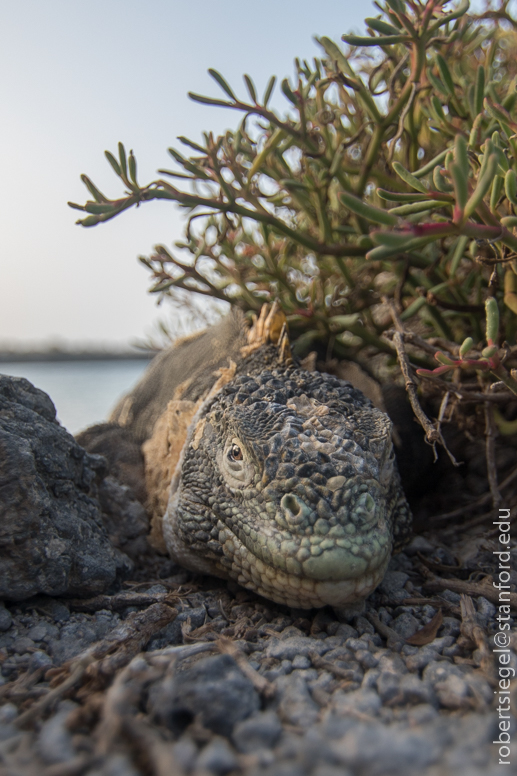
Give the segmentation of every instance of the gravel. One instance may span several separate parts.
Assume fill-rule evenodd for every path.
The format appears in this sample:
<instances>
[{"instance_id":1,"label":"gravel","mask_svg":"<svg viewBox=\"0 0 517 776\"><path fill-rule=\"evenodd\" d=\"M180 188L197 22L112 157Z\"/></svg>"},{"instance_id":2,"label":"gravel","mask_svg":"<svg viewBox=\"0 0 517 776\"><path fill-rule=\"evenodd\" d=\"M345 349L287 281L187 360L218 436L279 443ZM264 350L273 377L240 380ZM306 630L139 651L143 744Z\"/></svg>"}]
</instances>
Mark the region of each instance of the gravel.
<instances>
[{"instance_id":1,"label":"gravel","mask_svg":"<svg viewBox=\"0 0 517 776\"><path fill-rule=\"evenodd\" d=\"M159 598L171 590L178 590L178 617L151 636L131 675L144 678L116 679L129 687L128 702L110 701L112 710L118 708L137 724L134 735L118 733L99 721L94 699L88 715L80 710L87 695L60 701L34 728L21 734L16 720L27 704L26 696L5 694L0 701L0 769L21 776L76 768L87 776L142 776L143 759L134 753L146 736L157 737L178 773L188 776L369 776L388 774L435 776L495 776L493 688L476 663L474 646L458 642L461 621L449 609L434 641L419 647L404 643L405 634L417 631L436 614L435 606L405 606L394 593L409 582L407 566L414 556L409 553L389 574L381 589L367 603L365 613L341 624L330 609L322 613L290 611L217 581L178 583L139 585L137 591ZM0 608L0 622L8 625L0 634L1 692L33 675L35 699L43 696L56 669L123 625L136 607L101 608L93 612L78 612L76 601L42 596ZM372 613L399 634L402 640L392 649L367 619ZM219 654L213 642L221 636L232 642L250 666L245 671L231 654ZM493 615L492 604L483 597L475 601L480 624ZM100 735L115 736L100 759L95 747ZM191 644L203 643L209 654L187 654Z\"/></svg>"}]
</instances>

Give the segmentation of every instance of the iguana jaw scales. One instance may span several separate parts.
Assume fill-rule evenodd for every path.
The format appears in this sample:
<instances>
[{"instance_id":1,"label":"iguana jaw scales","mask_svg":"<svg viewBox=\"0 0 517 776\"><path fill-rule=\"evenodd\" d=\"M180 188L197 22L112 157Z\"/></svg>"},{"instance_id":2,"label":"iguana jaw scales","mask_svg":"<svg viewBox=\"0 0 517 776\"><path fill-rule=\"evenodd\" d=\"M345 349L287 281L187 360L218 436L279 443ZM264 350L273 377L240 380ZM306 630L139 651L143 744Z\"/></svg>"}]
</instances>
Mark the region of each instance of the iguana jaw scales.
<instances>
[{"instance_id":1,"label":"iguana jaw scales","mask_svg":"<svg viewBox=\"0 0 517 776\"><path fill-rule=\"evenodd\" d=\"M164 534L167 545L172 556L177 562L194 570L226 578L230 577L244 587L278 603L302 609L318 608L327 605L339 607L364 600L379 584L383 579L390 559L391 545L387 544L377 559L380 565L357 577L351 577L340 580L322 580L290 574L283 571L275 565L269 565L248 549L232 531L218 521L219 540L223 549L226 564L212 563L193 554L191 548L179 541L173 521L167 520L164 524ZM354 563L357 558L341 550L341 569L345 575L349 562ZM320 567L321 576L324 576L324 562Z\"/></svg>"}]
</instances>

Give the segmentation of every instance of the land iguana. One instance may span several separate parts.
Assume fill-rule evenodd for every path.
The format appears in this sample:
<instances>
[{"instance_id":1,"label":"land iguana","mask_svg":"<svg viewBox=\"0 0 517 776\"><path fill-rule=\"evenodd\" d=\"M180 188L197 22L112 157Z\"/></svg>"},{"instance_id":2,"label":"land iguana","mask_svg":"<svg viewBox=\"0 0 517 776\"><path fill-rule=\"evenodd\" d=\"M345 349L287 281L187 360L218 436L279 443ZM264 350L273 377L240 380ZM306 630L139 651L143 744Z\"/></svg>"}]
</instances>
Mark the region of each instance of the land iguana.
<instances>
[{"instance_id":1,"label":"land iguana","mask_svg":"<svg viewBox=\"0 0 517 776\"><path fill-rule=\"evenodd\" d=\"M148 507L153 515L150 542L186 568L235 581L278 603L305 609L327 605L345 609L364 600L382 580L393 550L402 545L410 533L411 515L395 464L391 420L357 389L334 376L301 368L291 353L284 316L275 302L270 309L265 305L250 329L243 315L235 310L217 325L181 340L157 356L133 391L119 402L109 421L131 435L144 453Z\"/></svg>"}]
</instances>

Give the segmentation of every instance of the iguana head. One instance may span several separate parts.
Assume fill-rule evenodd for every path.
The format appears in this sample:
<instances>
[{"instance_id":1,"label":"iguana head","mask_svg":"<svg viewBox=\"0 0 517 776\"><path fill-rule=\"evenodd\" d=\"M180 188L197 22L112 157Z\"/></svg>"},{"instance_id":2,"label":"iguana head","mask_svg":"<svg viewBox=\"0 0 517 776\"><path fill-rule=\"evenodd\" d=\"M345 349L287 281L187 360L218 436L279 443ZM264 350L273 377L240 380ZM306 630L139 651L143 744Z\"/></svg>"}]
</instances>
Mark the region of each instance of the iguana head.
<instances>
[{"instance_id":1,"label":"iguana head","mask_svg":"<svg viewBox=\"0 0 517 776\"><path fill-rule=\"evenodd\" d=\"M234 378L203 405L194 419L173 479L168 507L163 520L163 533L168 550L179 563L200 572L230 578L272 600L295 607L342 606L364 599L382 580L392 551L394 522L408 523L410 517L394 462L390 419L351 385L329 375L288 367L257 370Z\"/></svg>"}]
</instances>

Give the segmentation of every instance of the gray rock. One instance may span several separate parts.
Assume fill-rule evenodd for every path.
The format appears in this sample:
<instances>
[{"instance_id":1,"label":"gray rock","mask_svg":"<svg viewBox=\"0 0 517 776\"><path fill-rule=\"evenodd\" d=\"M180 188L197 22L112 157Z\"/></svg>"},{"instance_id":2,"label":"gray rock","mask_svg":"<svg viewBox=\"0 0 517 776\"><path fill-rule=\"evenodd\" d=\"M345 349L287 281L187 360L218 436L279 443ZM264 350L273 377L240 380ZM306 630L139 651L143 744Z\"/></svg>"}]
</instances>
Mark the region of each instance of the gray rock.
<instances>
[{"instance_id":1,"label":"gray rock","mask_svg":"<svg viewBox=\"0 0 517 776\"><path fill-rule=\"evenodd\" d=\"M495 605L480 595L476 600L477 606L477 611L484 619L489 620L494 618L496 614L496 609Z\"/></svg>"},{"instance_id":2,"label":"gray rock","mask_svg":"<svg viewBox=\"0 0 517 776\"><path fill-rule=\"evenodd\" d=\"M9 610L5 606L1 601L0 604L0 632L4 632L8 630L12 623L12 616Z\"/></svg>"},{"instance_id":3,"label":"gray rock","mask_svg":"<svg viewBox=\"0 0 517 776\"><path fill-rule=\"evenodd\" d=\"M325 644L327 640L323 641L304 636L293 636L282 640L272 639L268 644L264 652L265 656L275 658L279 660L289 660L293 661L297 656L307 657L309 653L313 651L320 655L325 653L331 648Z\"/></svg>"},{"instance_id":4,"label":"gray rock","mask_svg":"<svg viewBox=\"0 0 517 776\"><path fill-rule=\"evenodd\" d=\"M382 623L387 624L389 625L393 618L391 613L384 607L380 606L377 610L377 615Z\"/></svg>"},{"instance_id":5,"label":"gray rock","mask_svg":"<svg viewBox=\"0 0 517 776\"><path fill-rule=\"evenodd\" d=\"M369 646L368 641L364 638L350 638L346 641L345 645L347 649L353 652L368 650Z\"/></svg>"},{"instance_id":6,"label":"gray rock","mask_svg":"<svg viewBox=\"0 0 517 776\"><path fill-rule=\"evenodd\" d=\"M331 650L325 654L325 659L334 662L338 660L346 662L355 661L355 656L352 651L346 646L342 646ZM362 642L361 641L361 645L364 646Z\"/></svg>"},{"instance_id":7,"label":"gray rock","mask_svg":"<svg viewBox=\"0 0 517 776\"><path fill-rule=\"evenodd\" d=\"M381 671L377 680L377 689L383 704L389 704L398 697L400 697L399 684L400 686L400 677L396 674L390 671Z\"/></svg>"},{"instance_id":8,"label":"gray rock","mask_svg":"<svg viewBox=\"0 0 517 776\"><path fill-rule=\"evenodd\" d=\"M497 776L501 773L515 771L515 768L504 766L496 766L495 748L492 741L498 738L499 733L496 716L492 713L484 714L467 713L462 717L457 719L454 734L454 745L445 753L444 764L453 774L474 773L483 776ZM512 742L515 735L515 728L511 733ZM513 756L510 756L511 765L514 766Z\"/></svg>"},{"instance_id":9,"label":"gray rock","mask_svg":"<svg viewBox=\"0 0 517 776\"><path fill-rule=\"evenodd\" d=\"M441 653L444 648L449 647L454 644L455 640L453 636L449 635L444 635L434 639L428 646L436 650Z\"/></svg>"},{"instance_id":10,"label":"gray rock","mask_svg":"<svg viewBox=\"0 0 517 776\"><path fill-rule=\"evenodd\" d=\"M367 689L362 688L347 693L341 690L336 691L332 698L335 713L341 716L347 716L354 713L355 711L372 716L377 716L382 704L379 696L373 688Z\"/></svg>"},{"instance_id":11,"label":"gray rock","mask_svg":"<svg viewBox=\"0 0 517 776\"><path fill-rule=\"evenodd\" d=\"M404 612L393 620L390 626L405 639L413 635L421 627L421 623L409 612Z\"/></svg>"},{"instance_id":12,"label":"gray rock","mask_svg":"<svg viewBox=\"0 0 517 776\"><path fill-rule=\"evenodd\" d=\"M312 771L312 776L352 776L352 772L347 768L343 768L343 766L325 763L317 766L313 772Z\"/></svg>"},{"instance_id":13,"label":"gray rock","mask_svg":"<svg viewBox=\"0 0 517 776\"><path fill-rule=\"evenodd\" d=\"M46 615L55 623L62 623L67 622L70 618L70 611L63 601L59 601L50 597L42 596L36 596L21 604L21 608L26 611L34 611Z\"/></svg>"},{"instance_id":14,"label":"gray rock","mask_svg":"<svg viewBox=\"0 0 517 776\"><path fill-rule=\"evenodd\" d=\"M18 714L18 710L16 706L12 703L6 703L0 706L0 724L6 724L10 723L15 720Z\"/></svg>"},{"instance_id":15,"label":"gray rock","mask_svg":"<svg viewBox=\"0 0 517 776\"><path fill-rule=\"evenodd\" d=\"M149 695L149 708L152 718L179 734L197 715L203 725L219 735L230 736L235 723L242 721L258 710L260 705L259 697L252 684L241 672L233 658L228 655L220 655L201 659L192 666L165 680L152 686Z\"/></svg>"},{"instance_id":16,"label":"gray rock","mask_svg":"<svg viewBox=\"0 0 517 776\"><path fill-rule=\"evenodd\" d=\"M64 626L61 631L61 636L59 640L54 641L49 645L51 654L56 664L60 664L74 657L93 643L98 640L97 632L93 626L92 619L88 622L72 622Z\"/></svg>"},{"instance_id":17,"label":"gray rock","mask_svg":"<svg viewBox=\"0 0 517 776\"><path fill-rule=\"evenodd\" d=\"M149 531L149 518L143 506L137 499L131 487L120 483L112 476L107 476L100 483L98 489L98 497L103 515L103 521L112 544L130 557L134 559L140 554L148 550L146 537Z\"/></svg>"},{"instance_id":18,"label":"gray rock","mask_svg":"<svg viewBox=\"0 0 517 776\"><path fill-rule=\"evenodd\" d=\"M416 654L410 654L406 659L406 665L408 670L413 672L422 670L429 664L436 661L438 656L438 652L435 648L431 648L428 644L418 650Z\"/></svg>"},{"instance_id":19,"label":"gray rock","mask_svg":"<svg viewBox=\"0 0 517 776\"><path fill-rule=\"evenodd\" d=\"M387 596L391 597L392 593L396 592L402 589L409 578L409 575L404 572L388 570L382 582L379 587L379 590Z\"/></svg>"},{"instance_id":20,"label":"gray rock","mask_svg":"<svg viewBox=\"0 0 517 776\"><path fill-rule=\"evenodd\" d=\"M436 699L433 692L431 685L427 682L422 681L419 677L413 674L407 674L400 678L399 690L401 698L400 701L403 704L427 704L436 703Z\"/></svg>"},{"instance_id":21,"label":"gray rock","mask_svg":"<svg viewBox=\"0 0 517 776\"><path fill-rule=\"evenodd\" d=\"M198 770L206 770L218 774L224 774L235 769L238 765L237 759L229 744L224 738L218 737L214 737L204 748L197 759L196 766Z\"/></svg>"},{"instance_id":22,"label":"gray rock","mask_svg":"<svg viewBox=\"0 0 517 776\"><path fill-rule=\"evenodd\" d=\"M86 453L55 419L55 410L49 397L24 379L0 375L0 522L2 526L0 541L0 597L17 602L39 593L54 595L93 595L105 591L115 579L120 561L111 545L102 522L100 506L97 500L95 478L102 472L103 460Z\"/></svg>"},{"instance_id":23,"label":"gray rock","mask_svg":"<svg viewBox=\"0 0 517 776\"><path fill-rule=\"evenodd\" d=\"M301 655L296 655L292 662L292 667L295 669L306 669L311 668L312 664L308 657Z\"/></svg>"},{"instance_id":24,"label":"gray rock","mask_svg":"<svg viewBox=\"0 0 517 776\"><path fill-rule=\"evenodd\" d=\"M319 708L312 698L306 683L297 670L288 676L280 677L277 681L277 688L280 692L281 698L278 709L279 715L284 722L306 728L314 724L318 718L319 714Z\"/></svg>"},{"instance_id":25,"label":"gray rock","mask_svg":"<svg viewBox=\"0 0 517 776\"><path fill-rule=\"evenodd\" d=\"M4 723L0 722L0 743L16 737L20 735L20 730L16 725L9 722Z\"/></svg>"},{"instance_id":26,"label":"gray rock","mask_svg":"<svg viewBox=\"0 0 517 776\"><path fill-rule=\"evenodd\" d=\"M410 727L425 726L425 725L429 726L438 716L438 710L433 706L426 703L421 703L408 710L408 720Z\"/></svg>"},{"instance_id":27,"label":"gray rock","mask_svg":"<svg viewBox=\"0 0 517 776\"><path fill-rule=\"evenodd\" d=\"M440 592L440 596L444 599L453 604L459 605L461 600L460 594L449 590L445 590Z\"/></svg>"},{"instance_id":28,"label":"gray rock","mask_svg":"<svg viewBox=\"0 0 517 776\"><path fill-rule=\"evenodd\" d=\"M364 617L359 616L354 618L354 624L359 634L368 634L372 636L376 635L375 630L372 624Z\"/></svg>"},{"instance_id":29,"label":"gray rock","mask_svg":"<svg viewBox=\"0 0 517 776\"><path fill-rule=\"evenodd\" d=\"M31 651L36 647L34 641L26 636L22 636L14 640L13 647L14 652L20 655L24 654Z\"/></svg>"},{"instance_id":30,"label":"gray rock","mask_svg":"<svg viewBox=\"0 0 517 776\"><path fill-rule=\"evenodd\" d=\"M462 652L461 646L456 643L449 647L444 647L441 654L446 657L453 658L458 655Z\"/></svg>"},{"instance_id":31,"label":"gray rock","mask_svg":"<svg viewBox=\"0 0 517 776\"><path fill-rule=\"evenodd\" d=\"M266 711L257 713L245 720L236 724L233 732L232 739L239 752L246 753L250 753L264 749L270 749L274 747L280 737L282 730L282 726L277 714L272 711Z\"/></svg>"},{"instance_id":32,"label":"gray rock","mask_svg":"<svg viewBox=\"0 0 517 776\"><path fill-rule=\"evenodd\" d=\"M163 585L159 584L154 584L146 589L142 587L142 591L149 595L155 595L166 594L169 592L168 588Z\"/></svg>"},{"instance_id":33,"label":"gray rock","mask_svg":"<svg viewBox=\"0 0 517 776\"><path fill-rule=\"evenodd\" d=\"M461 624L459 620L453 617L448 616L444 616L442 624L440 631L441 636L450 636L457 637L460 632L460 626Z\"/></svg>"},{"instance_id":34,"label":"gray rock","mask_svg":"<svg viewBox=\"0 0 517 776\"><path fill-rule=\"evenodd\" d=\"M59 635L59 629L54 625L44 620L40 620L36 625L29 629L27 636L35 642L41 642L39 641L47 642L58 637Z\"/></svg>"},{"instance_id":35,"label":"gray rock","mask_svg":"<svg viewBox=\"0 0 517 776\"><path fill-rule=\"evenodd\" d=\"M72 736L66 725L66 721L72 709L76 708L76 704L70 701L65 701L60 704L58 712L49 719L42 725L38 738L38 750L41 757L45 763L50 765L59 763L63 763L73 758L75 753L72 741Z\"/></svg>"},{"instance_id":36,"label":"gray rock","mask_svg":"<svg viewBox=\"0 0 517 776\"><path fill-rule=\"evenodd\" d=\"M463 677L474 697L483 701L489 707L494 698L493 692L487 680L483 677L477 674L471 673L466 673Z\"/></svg>"},{"instance_id":37,"label":"gray rock","mask_svg":"<svg viewBox=\"0 0 517 776\"><path fill-rule=\"evenodd\" d=\"M130 758L124 754L113 754L107 756L102 764L97 768L88 771L86 776L141 776L142 772L140 769L137 770L130 761Z\"/></svg>"},{"instance_id":38,"label":"gray rock","mask_svg":"<svg viewBox=\"0 0 517 776\"><path fill-rule=\"evenodd\" d=\"M418 535L413 538L410 544L406 546L404 550L406 555L414 555L420 552L425 554L434 551L434 545L429 542L424 536Z\"/></svg>"},{"instance_id":39,"label":"gray rock","mask_svg":"<svg viewBox=\"0 0 517 776\"><path fill-rule=\"evenodd\" d=\"M52 658L46 653L42 651L37 651L31 654L28 666L28 672L30 673L40 668L45 670L50 668L53 664Z\"/></svg>"},{"instance_id":40,"label":"gray rock","mask_svg":"<svg viewBox=\"0 0 517 776\"><path fill-rule=\"evenodd\" d=\"M293 671L293 675L297 675L303 678L304 682L308 683L313 682L318 679L319 674L317 669L311 668L306 669L297 669Z\"/></svg>"},{"instance_id":41,"label":"gray rock","mask_svg":"<svg viewBox=\"0 0 517 776\"><path fill-rule=\"evenodd\" d=\"M396 653L384 653L379 659L378 667L380 671L385 671L394 673L397 675L401 675L407 673L406 665L403 659Z\"/></svg>"},{"instance_id":42,"label":"gray rock","mask_svg":"<svg viewBox=\"0 0 517 776\"><path fill-rule=\"evenodd\" d=\"M282 762L276 761L273 766L265 771L259 771L260 776L264 775L265 776L306 776L307 772L306 768L301 764L293 762Z\"/></svg>"},{"instance_id":43,"label":"gray rock","mask_svg":"<svg viewBox=\"0 0 517 776\"><path fill-rule=\"evenodd\" d=\"M364 675L361 685L362 690L371 688L375 689L377 685L377 680L381 672L376 668L368 669Z\"/></svg>"},{"instance_id":44,"label":"gray rock","mask_svg":"<svg viewBox=\"0 0 517 776\"><path fill-rule=\"evenodd\" d=\"M283 640L290 638L297 637L303 637L304 633L298 628L292 625L289 625L279 632L278 637Z\"/></svg>"},{"instance_id":45,"label":"gray rock","mask_svg":"<svg viewBox=\"0 0 517 776\"><path fill-rule=\"evenodd\" d=\"M286 676L287 673L284 665L280 665L275 668L268 669L263 672L263 677L269 681L269 682L273 683L280 677ZM291 671L288 672L291 673Z\"/></svg>"},{"instance_id":46,"label":"gray rock","mask_svg":"<svg viewBox=\"0 0 517 776\"><path fill-rule=\"evenodd\" d=\"M465 708L468 704L467 698L469 694L469 687L466 681L461 677L454 674L450 674L442 681L436 682L434 688L441 706L450 709L458 709Z\"/></svg>"},{"instance_id":47,"label":"gray rock","mask_svg":"<svg viewBox=\"0 0 517 776\"><path fill-rule=\"evenodd\" d=\"M183 771L188 771L192 770L195 761L198 755L198 748L192 739L187 736L184 736L177 741L173 746L174 759Z\"/></svg>"},{"instance_id":48,"label":"gray rock","mask_svg":"<svg viewBox=\"0 0 517 776\"><path fill-rule=\"evenodd\" d=\"M339 637L343 639L347 639L352 637L356 637L359 635L357 630L353 627L347 623L340 623L336 631L335 636Z\"/></svg>"},{"instance_id":49,"label":"gray rock","mask_svg":"<svg viewBox=\"0 0 517 776\"><path fill-rule=\"evenodd\" d=\"M379 663L378 658L373 655L369 650L363 650L359 649L355 654L355 658L359 663L365 670L373 668Z\"/></svg>"},{"instance_id":50,"label":"gray rock","mask_svg":"<svg viewBox=\"0 0 517 776\"><path fill-rule=\"evenodd\" d=\"M440 749L437 743L427 732L402 730L378 724L359 724L355 726L338 742L333 742L331 746L334 753L344 765L370 776L383 776L387 774L418 774L438 758Z\"/></svg>"},{"instance_id":51,"label":"gray rock","mask_svg":"<svg viewBox=\"0 0 517 776\"><path fill-rule=\"evenodd\" d=\"M447 661L435 661L429 663L424 670L423 675L424 681L429 681L432 685L445 680L452 675L462 678L463 673L459 667Z\"/></svg>"}]
</instances>

